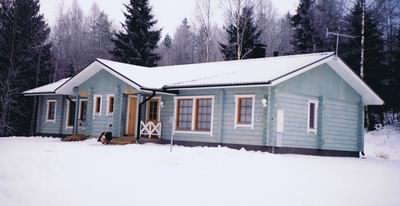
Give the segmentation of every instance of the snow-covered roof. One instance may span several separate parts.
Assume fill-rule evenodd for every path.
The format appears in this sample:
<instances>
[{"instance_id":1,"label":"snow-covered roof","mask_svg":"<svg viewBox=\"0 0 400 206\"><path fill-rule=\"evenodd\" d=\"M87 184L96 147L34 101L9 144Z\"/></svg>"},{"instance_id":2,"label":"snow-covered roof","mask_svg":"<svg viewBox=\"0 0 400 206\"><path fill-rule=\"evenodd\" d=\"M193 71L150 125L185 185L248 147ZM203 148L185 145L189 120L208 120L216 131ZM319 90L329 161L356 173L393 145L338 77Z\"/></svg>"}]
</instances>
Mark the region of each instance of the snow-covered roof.
<instances>
[{"instance_id":1,"label":"snow-covered roof","mask_svg":"<svg viewBox=\"0 0 400 206\"><path fill-rule=\"evenodd\" d=\"M142 87L149 88L174 88L195 86L228 85L259 83L267 83L281 76L298 69L312 65L315 67L318 62L322 63L323 60L335 54L329 51L328 53L320 53L300 55L285 56L243 60L217 62L159 67L153 68L148 68L101 59L97 60L108 67L118 71L122 75L129 79L135 80L136 83Z\"/></svg>"},{"instance_id":2,"label":"snow-covered roof","mask_svg":"<svg viewBox=\"0 0 400 206\"><path fill-rule=\"evenodd\" d=\"M329 65L362 96L365 104L372 105L380 105L384 102L341 60L335 56L333 52L326 52L324 53L318 53L286 56L230 61L194 64L170 66L166 66L151 68L122 63L103 59L98 59L57 89L55 93L62 94L73 94L73 88L78 86L101 70L106 70L126 83L139 91L148 91L154 90L167 92L173 90L191 89L198 88L237 87L261 85L272 86L289 79L325 63Z\"/></svg>"},{"instance_id":3,"label":"snow-covered roof","mask_svg":"<svg viewBox=\"0 0 400 206\"><path fill-rule=\"evenodd\" d=\"M63 79L62 79L53 83L52 83L39 87L23 92L23 94L27 96L34 95L44 95L55 94L57 89L63 84L69 80L71 78L65 78Z\"/></svg>"}]
</instances>

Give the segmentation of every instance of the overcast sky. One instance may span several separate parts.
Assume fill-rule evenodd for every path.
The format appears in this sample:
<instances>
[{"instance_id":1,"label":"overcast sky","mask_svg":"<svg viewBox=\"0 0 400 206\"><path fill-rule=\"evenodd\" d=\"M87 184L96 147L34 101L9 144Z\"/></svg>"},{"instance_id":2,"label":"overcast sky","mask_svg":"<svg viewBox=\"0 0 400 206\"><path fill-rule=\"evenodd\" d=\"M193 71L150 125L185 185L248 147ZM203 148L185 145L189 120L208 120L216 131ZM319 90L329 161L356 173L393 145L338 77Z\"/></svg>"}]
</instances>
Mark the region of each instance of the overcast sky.
<instances>
[{"instance_id":1,"label":"overcast sky","mask_svg":"<svg viewBox=\"0 0 400 206\"><path fill-rule=\"evenodd\" d=\"M158 21L158 27L163 29L164 36L166 33L173 34L176 28L186 16L190 21L194 16L195 4L196 0L150 0L150 3L153 8L153 13ZM95 2L99 5L100 9L105 11L113 21L116 25L125 20L122 12L124 9L123 4L129 2L129 0L79 0L78 3L86 14L90 9L91 5ZM44 14L50 25L54 24L58 9L57 9L63 0L40 0L41 4L41 10ZM293 13L298 4L298 0L272 0L273 3L279 14L282 15L289 11ZM222 12L220 12L221 8L217 6L218 13L215 18L219 24L223 24L223 19ZM70 7L72 0L64 0L65 6Z\"/></svg>"}]
</instances>

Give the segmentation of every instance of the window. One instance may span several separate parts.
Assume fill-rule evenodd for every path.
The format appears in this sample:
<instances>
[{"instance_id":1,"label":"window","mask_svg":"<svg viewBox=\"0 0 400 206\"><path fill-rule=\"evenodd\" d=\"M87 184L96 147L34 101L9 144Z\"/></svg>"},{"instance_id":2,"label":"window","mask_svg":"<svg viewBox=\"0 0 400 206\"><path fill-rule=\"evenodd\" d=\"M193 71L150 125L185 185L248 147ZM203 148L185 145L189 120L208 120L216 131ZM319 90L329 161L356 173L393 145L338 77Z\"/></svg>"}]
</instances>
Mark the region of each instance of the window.
<instances>
[{"instance_id":1,"label":"window","mask_svg":"<svg viewBox=\"0 0 400 206\"><path fill-rule=\"evenodd\" d=\"M255 95L239 95L235 96L235 128L238 127L249 127L253 128L254 119Z\"/></svg>"},{"instance_id":2,"label":"window","mask_svg":"<svg viewBox=\"0 0 400 206\"><path fill-rule=\"evenodd\" d=\"M99 95L95 95L94 98L94 112L93 112L96 117L96 115L99 116L101 115L101 111L102 97Z\"/></svg>"},{"instance_id":3,"label":"window","mask_svg":"<svg viewBox=\"0 0 400 206\"><path fill-rule=\"evenodd\" d=\"M318 109L318 101L316 101L310 100L308 104L308 131L309 133L312 132L316 133L317 127Z\"/></svg>"},{"instance_id":4,"label":"window","mask_svg":"<svg viewBox=\"0 0 400 206\"><path fill-rule=\"evenodd\" d=\"M159 99L157 99L149 101L148 106L148 117L147 119L148 121L157 122L159 121Z\"/></svg>"},{"instance_id":5,"label":"window","mask_svg":"<svg viewBox=\"0 0 400 206\"><path fill-rule=\"evenodd\" d=\"M114 105L114 95L108 95L107 98L107 115L109 116L113 115Z\"/></svg>"},{"instance_id":6,"label":"window","mask_svg":"<svg viewBox=\"0 0 400 206\"><path fill-rule=\"evenodd\" d=\"M177 129L182 130L191 130L192 124L192 120L193 104L193 100L191 99L179 99L178 101L178 105L177 124Z\"/></svg>"},{"instance_id":7,"label":"window","mask_svg":"<svg viewBox=\"0 0 400 206\"><path fill-rule=\"evenodd\" d=\"M86 121L87 107L87 100L81 100L80 105L80 111L79 118L80 120L85 122Z\"/></svg>"},{"instance_id":8,"label":"window","mask_svg":"<svg viewBox=\"0 0 400 206\"><path fill-rule=\"evenodd\" d=\"M76 104L76 100L71 100L73 101L68 101L67 110L67 128L72 128L74 125ZM80 124L85 124L87 117L86 119L87 113L87 99L81 99L80 102L80 107L78 113L78 126L84 126Z\"/></svg>"},{"instance_id":9,"label":"window","mask_svg":"<svg viewBox=\"0 0 400 206\"><path fill-rule=\"evenodd\" d=\"M210 131L211 127L211 123L212 107L212 99L210 98L206 99L197 99L197 103L196 122L196 130L209 131Z\"/></svg>"},{"instance_id":10,"label":"window","mask_svg":"<svg viewBox=\"0 0 400 206\"><path fill-rule=\"evenodd\" d=\"M177 98L176 103L176 124L175 128L176 132L205 133L210 133L212 136L212 127L213 105L213 96L205 96L203 97L191 97Z\"/></svg>"},{"instance_id":11,"label":"window","mask_svg":"<svg viewBox=\"0 0 400 206\"><path fill-rule=\"evenodd\" d=\"M47 109L46 122L55 122L56 108L56 100L48 100L47 103Z\"/></svg>"},{"instance_id":12,"label":"window","mask_svg":"<svg viewBox=\"0 0 400 206\"><path fill-rule=\"evenodd\" d=\"M67 111L68 109L67 118L67 127L72 127L74 126L75 110L75 101L68 101L68 107Z\"/></svg>"}]
</instances>

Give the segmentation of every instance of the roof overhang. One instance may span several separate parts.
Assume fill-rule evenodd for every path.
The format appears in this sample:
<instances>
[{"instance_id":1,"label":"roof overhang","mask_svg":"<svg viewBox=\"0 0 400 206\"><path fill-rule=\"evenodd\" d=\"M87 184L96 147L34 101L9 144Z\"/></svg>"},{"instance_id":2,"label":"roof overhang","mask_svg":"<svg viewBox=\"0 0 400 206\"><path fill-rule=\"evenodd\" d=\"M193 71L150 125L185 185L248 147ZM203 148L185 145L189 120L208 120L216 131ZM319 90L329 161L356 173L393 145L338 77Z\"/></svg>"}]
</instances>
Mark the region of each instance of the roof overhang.
<instances>
[{"instance_id":1,"label":"roof overhang","mask_svg":"<svg viewBox=\"0 0 400 206\"><path fill-rule=\"evenodd\" d=\"M353 71L349 66L344 63L341 59L333 55L331 55L321 60L287 74L280 77L272 81L271 87L299 75L315 68L323 64L327 64L343 79L362 97L362 101L364 105L383 105L384 101L357 75Z\"/></svg>"},{"instance_id":2,"label":"roof overhang","mask_svg":"<svg viewBox=\"0 0 400 206\"><path fill-rule=\"evenodd\" d=\"M141 86L132 80L129 79L119 73L113 69L109 67L97 60L96 60L85 68L80 72L62 85L56 90L56 94L69 95L74 95L74 90L73 92L74 87L77 87L102 70L104 70L110 73L114 76L118 78L130 86L131 86L137 90L141 90Z\"/></svg>"},{"instance_id":3,"label":"roof overhang","mask_svg":"<svg viewBox=\"0 0 400 206\"><path fill-rule=\"evenodd\" d=\"M330 61L334 58L334 54L329 55L317 61L311 63L302 67L292 71L288 73L271 80L271 86L273 86L292 78L308 71L313 69Z\"/></svg>"},{"instance_id":4,"label":"roof overhang","mask_svg":"<svg viewBox=\"0 0 400 206\"><path fill-rule=\"evenodd\" d=\"M335 57L330 61L328 63L329 66L342 78L355 90L361 95L364 105L383 105L384 101L362 80L359 76L354 73L354 71L339 58Z\"/></svg>"},{"instance_id":5,"label":"roof overhang","mask_svg":"<svg viewBox=\"0 0 400 206\"><path fill-rule=\"evenodd\" d=\"M58 95L54 92L38 92L36 93L23 93L24 96L45 96L54 95Z\"/></svg>"}]
</instances>

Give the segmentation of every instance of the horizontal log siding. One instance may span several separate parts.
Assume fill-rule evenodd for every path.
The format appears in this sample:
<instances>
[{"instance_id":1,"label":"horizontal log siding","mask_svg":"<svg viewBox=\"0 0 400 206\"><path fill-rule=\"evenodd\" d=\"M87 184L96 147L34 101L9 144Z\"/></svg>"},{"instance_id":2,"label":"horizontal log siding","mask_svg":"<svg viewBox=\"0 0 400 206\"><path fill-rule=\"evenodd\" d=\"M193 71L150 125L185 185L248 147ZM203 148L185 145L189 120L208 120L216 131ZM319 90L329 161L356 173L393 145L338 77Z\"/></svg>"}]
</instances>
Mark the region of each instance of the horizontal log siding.
<instances>
[{"instance_id":1,"label":"horizontal log siding","mask_svg":"<svg viewBox=\"0 0 400 206\"><path fill-rule=\"evenodd\" d=\"M225 89L223 93L220 89L181 91L180 96L214 96L213 127L212 135L206 134L182 133L175 133L174 140L187 141L206 142L234 144L263 145L264 137L263 129L264 119L264 112L265 108L262 107L261 100L267 94L267 90L264 88L237 88L233 89ZM250 128L234 128L235 102L235 95L252 95L255 94L255 104L254 129ZM172 125L175 109L174 97L168 96L163 96L161 101L164 101L164 108L161 109L161 120L163 123L162 138L169 140L172 134L173 126ZM223 121L221 121L221 113L223 116ZM223 107L224 112L220 112ZM222 132L220 129L222 126Z\"/></svg>"},{"instance_id":2,"label":"horizontal log siding","mask_svg":"<svg viewBox=\"0 0 400 206\"><path fill-rule=\"evenodd\" d=\"M362 111L360 109L361 96L333 71L329 66L325 64L275 86L272 96L273 104L272 102L273 111L270 130L271 134L271 144L276 145L276 110L281 109L285 110L284 129L282 144L283 147L295 147L317 149L353 151L358 151L362 144L360 132L360 116ZM308 100L319 100L319 105L318 114L317 133L307 133L308 113Z\"/></svg>"}]
</instances>

